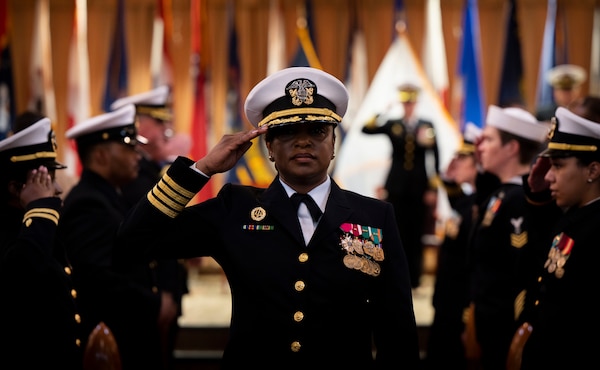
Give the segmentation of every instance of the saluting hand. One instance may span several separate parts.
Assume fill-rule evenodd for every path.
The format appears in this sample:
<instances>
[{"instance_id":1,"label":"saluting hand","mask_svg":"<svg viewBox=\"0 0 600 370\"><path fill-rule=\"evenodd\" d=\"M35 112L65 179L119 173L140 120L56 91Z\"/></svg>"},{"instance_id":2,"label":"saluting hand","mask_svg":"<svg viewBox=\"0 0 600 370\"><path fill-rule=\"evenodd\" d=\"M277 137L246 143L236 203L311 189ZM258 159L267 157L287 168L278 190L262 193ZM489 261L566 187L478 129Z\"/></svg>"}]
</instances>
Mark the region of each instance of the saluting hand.
<instances>
[{"instance_id":1,"label":"saluting hand","mask_svg":"<svg viewBox=\"0 0 600 370\"><path fill-rule=\"evenodd\" d=\"M267 131L267 126L263 127L249 131L224 135L216 146L212 148L206 156L197 161L195 165L197 169L201 171L209 177L217 173L221 173L231 169L252 145L252 140Z\"/></svg>"},{"instance_id":2,"label":"saluting hand","mask_svg":"<svg viewBox=\"0 0 600 370\"><path fill-rule=\"evenodd\" d=\"M32 201L43 198L58 196L61 192L56 188L47 168L45 166L41 166L37 169L35 169L28 172L26 182L22 187L19 195L21 204L24 208Z\"/></svg>"},{"instance_id":3,"label":"saluting hand","mask_svg":"<svg viewBox=\"0 0 600 370\"><path fill-rule=\"evenodd\" d=\"M528 178L527 177L528 184L532 192L540 192L545 190L549 188L549 182L545 181L545 176L551 166L549 158L543 157L538 157L531 169Z\"/></svg>"}]
</instances>

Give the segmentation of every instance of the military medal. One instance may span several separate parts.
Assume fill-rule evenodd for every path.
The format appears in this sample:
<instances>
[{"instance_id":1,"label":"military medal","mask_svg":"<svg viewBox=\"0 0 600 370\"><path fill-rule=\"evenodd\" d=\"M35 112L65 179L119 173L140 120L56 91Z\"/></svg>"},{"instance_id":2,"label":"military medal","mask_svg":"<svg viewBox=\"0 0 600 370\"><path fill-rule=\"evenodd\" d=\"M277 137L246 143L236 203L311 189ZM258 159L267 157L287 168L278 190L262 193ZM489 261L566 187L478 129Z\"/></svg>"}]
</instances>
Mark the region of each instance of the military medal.
<instances>
[{"instance_id":1,"label":"military medal","mask_svg":"<svg viewBox=\"0 0 600 370\"><path fill-rule=\"evenodd\" d=\"M569 257L575 242L569 237L563 233L559 233L553 240L552 245L548 254L548 258L545 263L544 266L550 274L554 273L556 277L560 279L564 276L565 271L564 267Z\"/></svg>"},{"instance_id":2,"label":"military medal","mask_svg":"<svg viewBox=\"0 0 600 370\"><path fill-rule=\"evenodd\" d=\"M372 276L379 276L381 269L380 265L376 261L383 261L384 257L383 250L381 246L382 234L381 229L371 227L357 224L345 223L339 226L343 233L340 238L340 245L346 254L343 258L344 265L348 268L355 269Z\"/></svg>"},{"instance_id":3,"label":"military medal","mask_svg":"<svg viewBox=\"0 0 600 370\"><path fill-rule=\"evenodd\" d=\"M496 196L492 197L488 203L488 205L482 222L482 226L490 226L497 212L501 205L503 196L504 196L504 193L500 193L496 198Z\"/></svg>"}]
</instances>

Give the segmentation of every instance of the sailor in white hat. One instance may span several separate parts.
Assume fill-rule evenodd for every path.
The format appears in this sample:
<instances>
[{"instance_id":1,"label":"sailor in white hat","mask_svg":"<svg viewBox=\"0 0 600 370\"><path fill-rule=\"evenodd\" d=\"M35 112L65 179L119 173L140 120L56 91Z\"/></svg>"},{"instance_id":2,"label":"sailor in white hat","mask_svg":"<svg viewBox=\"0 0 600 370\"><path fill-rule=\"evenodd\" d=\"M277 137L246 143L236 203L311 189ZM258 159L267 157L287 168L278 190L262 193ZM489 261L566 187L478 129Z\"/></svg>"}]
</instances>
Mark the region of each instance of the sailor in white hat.
<instances>
[{"instance_id":1,"label":"sailor in white hat","mask_svg":"<svg viewBox=\"0 0 600 370\"><path fill-rule=\"evenodd\" d=\"M539 120L551 120L557 107L565 107L575 100L580 97L582 85L587 80L587 74L584 68L573 64L562 64L556 66L548 71L545 77L548 84L552 86L553 94L553 102L550 106L540 108L536 115Z\"/></svg>"},{"instance_id":2,"label":"sailor in white hat","mask_svg":"<svg viewBox=\"0 0 600 370\"><path fill-rule=\"evenodd\" d=\"M66 168L57 161L56 142L50 119L33 112L24 112L17 116L14 123L15 132L0 142L0 184L2 191L0 233L0 287L3 297L0 313L1 336L5 339L0 353L4 361L28 368L44 368L81 369L85 340L89 334L81 325L89 318L80 311L78 292L75 288L72 270L60 243L56 242L55 237L61 216L62 204L61 194L62 190L56 179L56 170ZM35 354L31 353L32 346L24 344L30 340L35 335Z\"/></svg>"},{"instance_id":3,"label":"sailor in white hat","mask_svg":"<svg viewBox=\"0 0 600 370\"><path fill-rule=\"evenodd\" d=\"M549 129L549 125L539 121L527 110L517 107L501 108L492 104L488 109L486 121L481 140L477 147L480 157L480 163L483 170L496 176L499 181L493 189L483 188L477 180L477 191L483 198L480 202L478 216L473 225L474 232L470 238L470 246L473 257L472 262L474 272L470 278L471 295L470 300L470 315L474 316L476 340L480 347L484 367L505 362L514 330L515 301L518 293L523 287L517 278L522 255L532 248L530 244L530 222L526 208L527 202L523 186L523 177L529 172L532 161L542 149ZM474 320L468 320L469 326Z\"/></svg>"},{"instance_id":4,"label":"sailor in white hat","mask_svg":"<svg viewBox=\"0 0 600 370\"><path fill-rule=\"evenodd\" d=\"M526 266L530 271L534 271L525 301L526 305L521 321L530 323L533 327L522 355L522 369L547 369L584 368L597 358L596 347L589 339L580 336L581 328L599 328L600 322L596 308L587 305L591 293L584 293L582 286L597 285L600 281L595 272L599 255L598 242L598 228L600 224L600 97L586 96L571 103L568 108L559 107L556 112L547 148L536 161L528 178L530 203L538 228L533 230L540 241L536 249L538 253L535 264ZM548 356L547 350L558 338L571 338L561 344L561 353L577 354L574 356Z\"/></svg>"},{"instance_id":5,"label":"sailor in white hat","mask_svg":"<svg viewBox=\"0 0 600 370\"><path fill-rule=\"evenodd\" d=\"M98 143L109 142L118 142L135 148L138 143L143 143L147 140L138 134L134 105L130 104L122 107L114 111L95 116L78 123L66 131L66 137L75 140L79 152L80 151Z\"/></svg>"},{"instance_id":6,"label":"sailor in white hat","mask_svg":"<svg viewBox=\"0 0 600 370\"><path fill-rule=\"evenodd\" d=\"M67 167L56 161L57 155L57 145L54 131L52 130L50 118L44 117L29 126L0 141L0 162L4 171L24 169L33 169L42 165L50 169L62 169Z\"/></svg>"},{"instance_id":7,"label":"sailor in white hat","mask_svg":"<svg viewBox=\"0 0 600 370\"><path fill-rule=\"evenodd\" d=\"M251 90L244 106L247 119L255 128L247 131L225 135L207 155L195 162L179 156L158 183L130 212L122 224L116 241L121 259L142 261L143 256L168 255L174 257L213 256L223 267L233 295L231 334L221 362L225 368L235 368L241 357L249 367L303 369L317 362L341 368L374 368L381 367L418 368L420 363L417 332L411 300L411 288L406 259L391 204L340 188L327 172L335 149L334 127L341 122L348 105L348 91L337 78L319 69L304 67L291 67L268 76ZM252 140L263 134L270 158L275 164L277 175L267 188L240 184L226 184L213 199L191 205L186 205L209 181L210 176L230 170L253 144ZM355 321L356 313L366 310L370 313Z\"/></svg>"},{"instance_id":8,"label":"sailor in white hat","mask_svg":"<svg viewBox=\"0 0 600 370\"><path fill-rule=\"evenodd\" d=\"M174 132L171 89L166 85L161 85L151 90L121 98L111 104L111 109L118 109L127 104L135 105L139 133L147 140L137 148L142 155L139 165L138 176L132 181L122 186L121 191L125 200L129 205L133 205L153 187L178 155L187 155L191 146L191 138L186 134ZM174 299L169 302L173 311L181 315L182 297L187 291L187 269L180 261L173 259L152 260L149 269L141 272L157 277L154 285L161 287L161 292L169 293ZM162 342L162 353L171 361L177 335L179 331L178 321L176 318L169 323L169 330L163 330L168 333Z\"/></svg>"}]
</instances>

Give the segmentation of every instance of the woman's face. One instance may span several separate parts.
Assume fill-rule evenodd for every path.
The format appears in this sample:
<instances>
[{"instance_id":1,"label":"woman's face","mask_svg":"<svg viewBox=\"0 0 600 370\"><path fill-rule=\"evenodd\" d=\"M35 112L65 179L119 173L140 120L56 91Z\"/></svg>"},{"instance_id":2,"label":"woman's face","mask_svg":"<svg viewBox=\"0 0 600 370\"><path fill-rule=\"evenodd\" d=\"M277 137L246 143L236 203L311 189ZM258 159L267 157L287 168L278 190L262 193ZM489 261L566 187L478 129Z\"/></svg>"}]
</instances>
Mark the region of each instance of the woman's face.
<instances>
[{"instance_id":1,"label":"woman's face","mask_svg":"<svg viewBox=\"0 0 600 370\"><path fill-rule=\"evenodd\" d=\"M335 140L334 133L334 126L330 124L318 123L301 123L270 129L278 131L273 131L273 139L266 143L270 155L282 180L288 184L313 187L323 182L327 175L329 166L333 156Z\"/></svg>"},{"instance_id":2,"label":"woman's face","mask_svg":"<svg viewBox=\"0 0 600 370\"><path fill-rule=\"evenodd\" d=\"M588 190L590 185L587 181L589 177L588 167L580 164L576 157L568 157L566 158L550 158L551 167L545 176L545 180L549 182L552 196L555 200L557 205L561 207L570 207L574 206L579 207L593 199L587 199Z\"/></svg>"}]
</instances>

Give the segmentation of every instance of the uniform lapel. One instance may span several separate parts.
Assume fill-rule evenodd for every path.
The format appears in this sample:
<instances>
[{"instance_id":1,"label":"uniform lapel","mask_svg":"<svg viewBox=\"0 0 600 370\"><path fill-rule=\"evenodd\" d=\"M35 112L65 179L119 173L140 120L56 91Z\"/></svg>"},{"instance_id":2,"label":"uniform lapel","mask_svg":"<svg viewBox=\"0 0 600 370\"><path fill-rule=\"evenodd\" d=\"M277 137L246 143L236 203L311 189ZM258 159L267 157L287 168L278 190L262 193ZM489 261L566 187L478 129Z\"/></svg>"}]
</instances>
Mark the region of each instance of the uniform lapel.
<instances>
[{"instance_id":1,"label":"uniform lapel","mask_svg":"<svg viewBox=\"0 0 600 370\"><path fill-rule=\"evenodd\" d=\"M327 203L326 209L317 227L309 245L316 244L328 235L336 230L341 224L347 220L352 213L352 210L348 201L344 193L332 179L331 191Z\"/></svg>"},{"instance_id":2,"label":"uniform lapel","mask_svg":"<svg viewBox=\"0 0 600 370\"><path fill-rule=\"evenodd\" d=\"M305 245L302 232L298 219L296 211L285 190L281 184L279 179L277 176L275 179L265 191L262 196L262 200L267 210L282 226L289 233L303 246Z\"/></svg>"}]
</instances>

